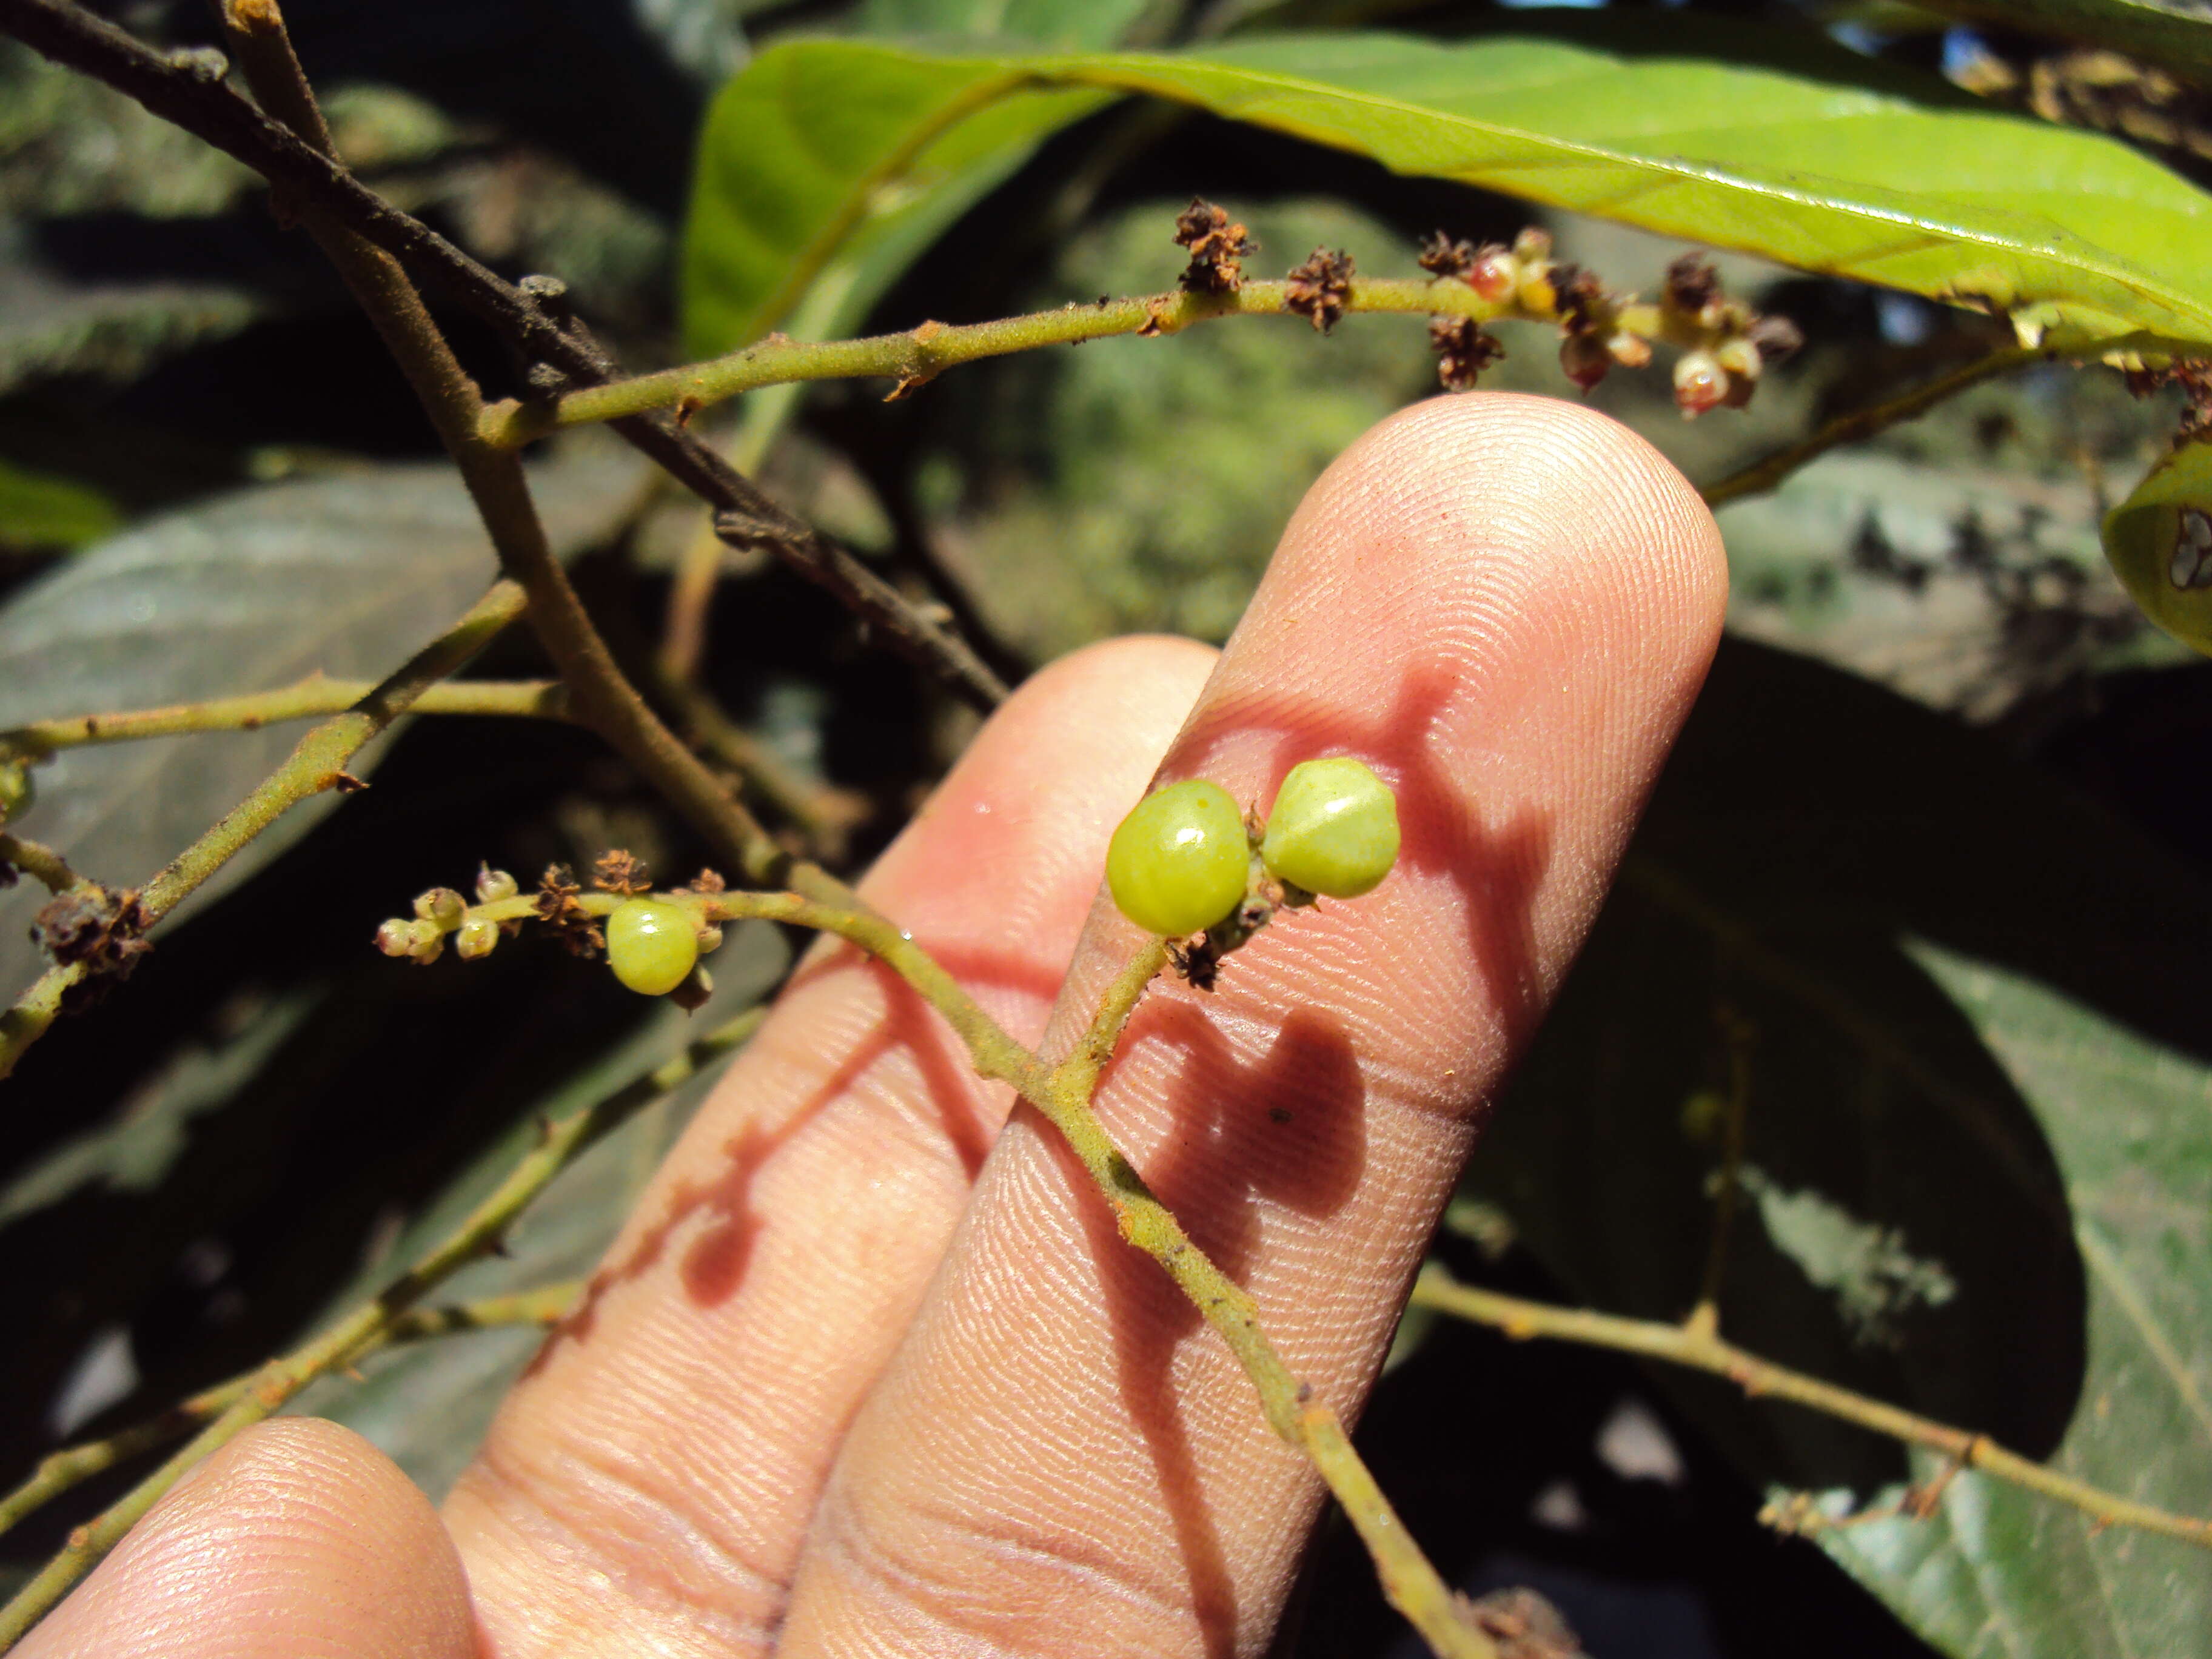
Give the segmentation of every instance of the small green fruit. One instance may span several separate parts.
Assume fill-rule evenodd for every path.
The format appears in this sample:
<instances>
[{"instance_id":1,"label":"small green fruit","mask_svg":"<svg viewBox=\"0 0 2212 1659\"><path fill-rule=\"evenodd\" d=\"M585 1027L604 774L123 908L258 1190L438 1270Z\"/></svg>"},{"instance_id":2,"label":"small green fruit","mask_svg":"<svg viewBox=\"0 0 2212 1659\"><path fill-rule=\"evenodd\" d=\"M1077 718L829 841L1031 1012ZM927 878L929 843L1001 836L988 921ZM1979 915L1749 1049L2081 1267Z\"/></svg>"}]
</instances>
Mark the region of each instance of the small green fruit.
<instances>
[{"instance_id":1,"label":"small green fruit","mask_svg":"<svg viewBox=\"0 0 2212 1659\"><path fill-rule=\"evenodd\" d=\"M645 995L664 995L683 983L697 962L699 923L694 911L671 901L649 897L628 898L608 916L605 926L609 963L618 980L629 988Z\"/></svg>"},{"instance_id":2,"label":"small green fruit","mask_svg":"<svg viewBox=\"0 0 2212 1659\"><path fill-rule=\"evenodd\" d=\"M1348 757L1306 761L1292 768L1279 790L1261 842L1261 858L1269 872L1282 882L1315 894L1340 898L1353 898L1372 890L1392 869L1399 852L1401 838L1394 793L1364 763Z\"/></svg>"},{"instance_id":3,"label":"small green fruit","mask_svg":"<svg viewBox=\"0 0 2212 1659\"><path fill-rule=\"evenodd\" d=\"M1203 931L1225 918L1244 897L1249 877L1250 848L1241 814L1231 797L1216 783L1194 780L1172 785L1146 798L1125 817L1109 842L1107 861L1108 883L1117 908L1135 925L1155 934L1177 939Z\"/></svg>"}]
</instances>

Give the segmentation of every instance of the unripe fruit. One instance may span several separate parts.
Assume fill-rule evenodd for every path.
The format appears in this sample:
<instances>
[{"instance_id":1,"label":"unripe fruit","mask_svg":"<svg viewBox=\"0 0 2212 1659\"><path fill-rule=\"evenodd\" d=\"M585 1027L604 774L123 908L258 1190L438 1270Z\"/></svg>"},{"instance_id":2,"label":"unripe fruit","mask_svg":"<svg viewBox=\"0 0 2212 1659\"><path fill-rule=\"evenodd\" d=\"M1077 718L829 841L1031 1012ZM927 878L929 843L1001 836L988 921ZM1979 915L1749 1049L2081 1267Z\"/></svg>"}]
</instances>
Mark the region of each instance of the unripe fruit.
<instances>
[{"instance_id":1,"label":"unripe fruit","mask_svg":"<svg viewBox=\"0 0 2212 1659\"><path fill-rule=\"evenodd\" d=\"M507 872L481 866L475 884L478 902L488 903L499 902L514 896L519 889L515 878Z\"/></svg>"},{"instance_id":2,"label":"unripe fruit","mask_svg":"<svg viewBox=\"0 0 2212 1659\"><path fill-rule=\"evenodd\" d=\"M1115 904L1132 922L1154 934L1179 939L1203 931L1228 916L1247 893L1251 853L1241 813L1227 792L1213 782L1194 780L1172 785L1146 798L1126 817L1110 840L1107 860L1108 881Z\"/></svg>"},{"instance_id":3,"label":"unripe fruit","mask_svg":"<svg viewBox=\"0 0 2212 1659\"><path fill-rule=\"evenodd\" d=\"M625 899L607 918L605 924L608 960L617 979L627 988L646 995L662 995L674 990L691 972L698 958L698 922L695 912L672 901L648 897Z\"/></svg>"},{"instance_id":4,"label":"unripe fruit","mask_svg":"<svg viewBox=\"0 0 2212 1659\"><path fill-rule=\"evenodd\" d=\"M1391 870L1400 850L1401 836L1394 793L1364 763L1348 757L1304 761L1291 769L1278 793L1261 844L1261 859L1271 874L1288 884L1316 894L1340 898L1356 897L1374 889Z\"/></svg>"},{"instance_id":5,"label":"unripe fruit","mask_svg":"<svg viewBox=\"0 0 2212 1659\"><path fill-rule=\"evenodd\" d=\"M501 931L495 922L479 918L465 921L458 931L454 941L456 951L463 959L476 959L489 955L498 943Z\"/></svg>"}]
</instances>

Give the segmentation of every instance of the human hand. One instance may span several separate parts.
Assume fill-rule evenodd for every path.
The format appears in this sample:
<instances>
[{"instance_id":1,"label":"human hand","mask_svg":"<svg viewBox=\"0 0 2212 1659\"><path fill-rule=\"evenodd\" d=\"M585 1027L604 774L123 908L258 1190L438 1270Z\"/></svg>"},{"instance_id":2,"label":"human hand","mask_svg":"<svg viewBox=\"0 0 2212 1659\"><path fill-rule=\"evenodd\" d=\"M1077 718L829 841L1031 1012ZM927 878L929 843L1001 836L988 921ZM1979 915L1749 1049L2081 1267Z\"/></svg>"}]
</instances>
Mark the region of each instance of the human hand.
<instances>
[{"instance_id":1,"label":"human hand","mask_svg":"<svg viewBox=\"0 0 2212 1659\"><path fill-rule=\"evenodd\" d=\"M1131 1249L1052 1130L969 1070L963 1048L903 983L847 947L813 955L673 1152L574 1315L519 1383L441 1519L395 1467L349 1431L301 1419L270 1424L230 1444L176 1491L19 1650L26 1659L145 1652L180 1659L891 1653L1249 1654L1267 1644L1322 1496L1312 1471L1266 1426L1249 1382L1153 1262ZM1404 847L1395 873L1369 897L1287 915L1224 965L1217 994L1158 983L1132 1020L1097 1103L1115 1139L1199 1243L1252 1296L1285 1360L1348 1420L1370 1386L1425 1241L1507 1062L1533 1030L1602 896L1628 830L1711 658L1725 593L1718 535L1689 485L1622 428L1565 403L1478 393L1426 403L1386 421L1339 459L1301 505L1246 618L1224 653L1159 638L1096 646L1040 672L994 719L862 886L1019 1039L1063 1054L1138 938L1098 892L1106 838L1153 775L1207 776L1261 804L1297 760L1349 752L1397 787Z\"/></svg>"}]
</instances>

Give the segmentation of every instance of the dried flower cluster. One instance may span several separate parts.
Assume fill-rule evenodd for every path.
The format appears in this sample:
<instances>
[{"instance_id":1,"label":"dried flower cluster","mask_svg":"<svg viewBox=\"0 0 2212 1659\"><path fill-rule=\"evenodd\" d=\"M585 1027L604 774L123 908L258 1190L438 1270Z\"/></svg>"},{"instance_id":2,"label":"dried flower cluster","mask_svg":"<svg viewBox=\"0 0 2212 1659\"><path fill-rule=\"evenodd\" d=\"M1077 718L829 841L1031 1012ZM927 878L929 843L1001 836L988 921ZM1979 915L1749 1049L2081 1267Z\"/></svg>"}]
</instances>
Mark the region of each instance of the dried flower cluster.
<instances>
[{"instance_id":1,"label":"dried flower cluster","mask_svg":"<svg viewBox=\"0 0 2212 1659\"><path fill-rule=\"evenodd\" d=\"M1285 303L1289 310L1306 317L1318 332L1328 333L1345 312L1350 295L1354 262L1346 252L1316 247L1306 261L1288 272L1289 291Z\"/></svg>"},{"instance_id":2,"label":"dried flower cluster","mask_svg":"<svg viewBox=\"0 0 2212 1659\"><path fill-rule=\"evenodd\" d=\"M1584 267L1553 259L1550 235L1530 227L1510 244L1477 245L1437 232L1424 244L1418 263L1434 276L1461 280L1504 314L1557 322L1561 330L1560 363L1567 377L1584 391L1599 383L1614 363L1636 369L1650 362L1654 338L1682 349L1674 375L1676 401L1686 417L1717 406L1741 407L1748 401L1763 367L1802 343L1797 329L1784 318L1761 316L1745 303L1725 296L1710 260L1698 254L1684 255L1669 267L1660 302L1653 305L1611 289ZM1437 353L1439 380L1449 390L1470 390L1481 371L1504 354L1499 342L1472 318L1441 314L1431 321L1431 343Z\"/></svg>"},{"instance_id":3,"label":"dried flower cluster","mask_svg":"<svg viewBox=\"0 0 2212 1659\"><path fill-rule=\"evenodd\" d=\"M1258 249L1243 224L1231 222L1223 208L1194 197L1189 207L1177 217L1175 242L1189 250L1191 258L1180 279L1182 288L1193 293L1225 295L1236 292L1243 283L1242 258Z\"/></svg>"},{"instance_id":4,"label":"dried flower cluster","mask_svg":"<svg viewBox=\"0 0 2212 1659\"><path fill-rule=\"evenodd\" d=\"M2142 398L2169 386L2179 388L2185 401L2173 440L2174 447L2212 439L2212 359L2177 359L2128 370L2124 378L2130 392Z\"/></svg>"},{"instance_id":5,"label":"dried flower cluster","mask_svg":"<svg viewBox=\"0 0 2212 1659\"><path fill-rule=\"evenodd\" d=\"M52 899L36 914L32 930L33 939L60 966L82 965L86 975L66 994L64 1007L72 1012L98 1002L113 985L127 978L153 947L143 935L149 921L137 890L117 891L94 883L83 883Z\"/></svg>"}]
</instances>

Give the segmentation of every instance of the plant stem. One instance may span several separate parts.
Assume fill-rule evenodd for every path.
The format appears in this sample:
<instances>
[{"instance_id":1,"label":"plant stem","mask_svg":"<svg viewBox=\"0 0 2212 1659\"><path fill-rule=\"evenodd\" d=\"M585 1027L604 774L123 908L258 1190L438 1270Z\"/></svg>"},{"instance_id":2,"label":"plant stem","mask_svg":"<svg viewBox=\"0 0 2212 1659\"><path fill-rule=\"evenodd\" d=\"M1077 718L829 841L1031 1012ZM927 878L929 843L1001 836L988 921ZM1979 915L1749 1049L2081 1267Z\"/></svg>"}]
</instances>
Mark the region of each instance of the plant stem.
<instances>
[{"instance_id":1,"label":"plant stem","mask_svg":"<svg viewBox=\"0 0 2212 1659\"><path fill-rule=\"evenodd\" d=\"M1718 1308L1725 1274L1729 1243L1741 1191L1747 1117L1751 1088L1752 1027L1747 1020L1731 1007L1718 1009L1717 1023L1727 1052L1729 1074L1723 1124L1723 1156L1708 1251L1698 1297L1686 1322L1686 1327L1710 1336L1718 1334Z\"/></svg>"},{"instance_id":2,"label":"plant stem","mask_svg":"<svg viewBox=\"0 0 2212 1659\"><path fill-rule=\"evenodd\" d=\"M71 747L219 731L254 731L271 723L342 712L353 708L374 690L375 682L328 678L315 673L284 688L173 706L38 721L0 732L0 751L36 760ZM557 680L457 682L426 687L410 706L410 714L521 716L568 720L568 693Z\"/></svg>"},{"instance_id":3,"label":"plant stem","mask_svg":"<svg viewBox=\"0 0 2212 1659\"><path fill-rule=\"evenodd\" d=\"M0 1534L79 1484L124 1462L178 1438L226 1411L253 1388L260 1372L245 1372L179 1402L158 1415L105 1437L57 1450L41 1460L31 1477L14 1491L0 1497ZM465 1331L524 1324L549 1326L558 1322L574 1304L582 1289L581 1281L562 1281L524 1292L427 1309L414 1309L393 1321L380 1340L361 1350L356 1361L383 1348Z\"/></svg>"},{"instance_id":4,"label":"plant stem","mask_svg":"<svg viewBox=\"0 0 2212 1659\"><path fill-rule=\"evenodd\" d=\"M527 360L552 365L580 387L616 379L614 365L580 330L564 326L528 296L449 241L367 189L332 158L246 101L191 61L165 57L71 0L0 0L0 27L46 56L106 83L261 173L291 196L388 252L498 330ZM963 697L985 711L1004 700L1005 689L957 636L878 580L872 586L853 576L872 576L851 555L770 500L744 476L665 416L614 422L613 428L716 511L743 514L760 541L812 578L825 569L845 579L832 589L849 605L881 606L880 616L862 609L863 619L882 626L886 640ZM287 48L258 52L264 75L279 82L296 70ZM266 8L251 4L249 21L258 29Z\"/></svg>"},{"instance_id":5,"label":"plant stem","mask_svg":"<svg viewBox=\"0 0 2212 1659\"><path fill-rule=\"evenodd\" d=\"M1953 1458L1960 1464L2071 1505L2104 1524L2130 1526L2212 1548L2212 1520L2187 1516L2128 1499L2057 1472L1995 1444L1988 1437L1935 1421L1767 1361L1693 1326L1638 1320L1533 1302L1459 1284L1432 1263L1416 1282L1413 1303L1501 1330L1513 1340L1543 1338L1630 1352L1706 1371L1735 1382L1748 1395L1785 1400Z\"/></svg>"},{"instance_id":6,"label":"plant stem","mask_svg":"<svg viewBox=\"0 0 2212 1659\"><path fill-rule=\"evenodd\" d=\"M576 718L610 741L706 839L714 853L760 879L786 862L781 850L697 757L668 730L623 676L550 546L517 456L485 444L477 434L482 400L396 258L315 204L301 207L301 219L335 264L411 385L464 478L507 574L526 591L532 625L568 688ZM264 105L319 152L329 154L329 137L286 35L276 0L226 0L225 20L249 82Z\"/></svg>"},{"instance_id":7,"label":"plant stem","mask_svg":"<svg viewBox=\"0 0 2212 1659\"><path fill-rule=\"evenodd\" d=\"M350 1364L389 1338L394 1324L418 1301L458 1269L492 1250L526 1206L577 1156L628 1118L696 1075L703 1066L750 1039L767 1012L757 1007L724 1024L672 1058L593 1103L544 1126L542 1136L500 1185L447 1237L385 1289L305 1345L253 1372L246 1388L187 1444L107 1510L73 1533L68 1544L0 1612L0 1653L14 1644L192 1468L252 1425L275 1413L318 1376Z\"/></svg>"},{"instance_id":8,"label":"plant stem","mask_svg":"<svg viewBox=\"0 0 2212 1659\"><path fill-rule=\"evenodd\" d=\"M1790 475L1833 448L1863 441L1890 427L1914 418L1950 398L1985 380L2034 362L2052 360L2057 354L2041 347L2013 347L1996 350L1899 396L1835 418L1801 442L1778 452L1704 489L1700 493L1710 507L1775 489Z\"/></svg>"},{"instance_id":9,"label":"plant stem","mask_svg":"<svg viewBox=\"0 0 2212 1659\"><path fill-rule=\"evenodd\" d=\"M0 832L0 866L12 866L33 877L57 896L79 884L80 879L60 854L45 844Z\"/></svg>"},{"instance_id":10,"label":"plant stem","mask_svg":"<svg viewBox=\"0 0 2212 1659\"><path fill-rule=\"evenodd\" d=\"M549 405L502 402L486 409L482 429L487 442L517 448L555 430L680 406L696 410L761 387L811 380L874 377L893 379L904 389L926 381L947 368L991 356L1125 335L1176 333L1196 324L1231 316L1288 315L1291 283L1251 280L1225 296L1177 290L960 325L927 322L903 332L852 340L803 343L775 335L723 357L569 392ZM1347 312L1557 321L1508 301L1487 301L1460 279L1354 279L1344 302Z\"/></svg>"},{"instance_id":11,"label":"plant stem","mask_svg":"<svg viewBox=\"0 0 2212 1659\"><path fill-rule=\"evenodd\" d=\"M464 666L490 639L523 611L526 598L518 584L503 580L495 583L455 624L344 711L305 733L288 760L227 815L151 879L138 896L147 927L150 928L278 817L301 802L349 780L343 768L361 749L415 703L428 687ZM0 1079L9 1075L24 1051L50 1028L68 992L85 979L82 965L50 968L0 1018Z\"/></svg>"}]
</instances>

